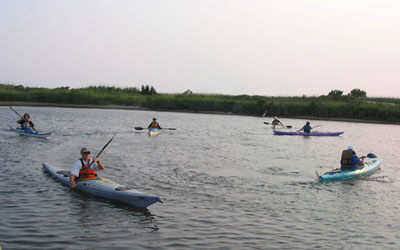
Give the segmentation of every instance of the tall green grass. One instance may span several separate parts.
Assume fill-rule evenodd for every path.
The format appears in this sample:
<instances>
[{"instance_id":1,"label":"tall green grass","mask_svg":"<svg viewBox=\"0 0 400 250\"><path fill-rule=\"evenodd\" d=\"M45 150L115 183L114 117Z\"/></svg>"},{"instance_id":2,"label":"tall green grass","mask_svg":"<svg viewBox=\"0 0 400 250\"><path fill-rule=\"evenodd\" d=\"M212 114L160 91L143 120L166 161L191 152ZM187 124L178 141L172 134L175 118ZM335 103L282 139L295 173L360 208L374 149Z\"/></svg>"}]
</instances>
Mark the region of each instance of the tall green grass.
<instances>
[{"instance_id":1,"label":"tall green grass","mask_svg":"<svg viewBox=\"0 0 400 250\"><path fill-rule=\"evenodd\" d=\"M128 106L145 107L152 109L173 110L181 110L193 112L221 112L246 115L260 115L267 111L269 116L304 117L312 117L326 119L357 119L361 120L394 123L400 123L400 100L393 98L357 98L352 96L284 97L253 96L243 95L236 96L228 95L212 95L187 93L183 94L142 94L138 88L122 88L103 86L91 86L86 88L72 89L65 87L52 89L44 88L31 88L20 85L0 84L0 101L15 101L45 103L107 105L111 104Z\"/></svg>"}]
</instances>

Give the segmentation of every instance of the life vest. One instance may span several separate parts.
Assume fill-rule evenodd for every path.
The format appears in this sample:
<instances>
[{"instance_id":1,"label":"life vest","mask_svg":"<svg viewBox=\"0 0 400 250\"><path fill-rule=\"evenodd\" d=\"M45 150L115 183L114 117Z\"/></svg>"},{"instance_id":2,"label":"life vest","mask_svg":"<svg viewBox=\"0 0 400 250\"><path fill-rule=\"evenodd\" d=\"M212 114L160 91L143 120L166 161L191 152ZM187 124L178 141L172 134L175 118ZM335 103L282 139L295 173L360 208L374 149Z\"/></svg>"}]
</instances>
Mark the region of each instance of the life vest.
<instances>
[{"instance_id":1,"label":"life vest","mask_svg":"<svg viewBox=\"0 0 400 250\"><path fill-rule=\"evenodd\" d=\"M24 120L24 121L20 123L21 125L21 129L31 128L32 127L32 123L29 121Z\"/></svg>"},{"instance_id":2,"label":"life vest","mask_svg":"<svg viewBox=\"0 0 400 250\"><path fill-rule=\"evenodd\" d=\"M97 178L97 174L95 170L89 167L90 163L90 158L87 164L85 165L82 159L82 158L80 159L82 166L82 167L80 171L79 172L79 179L82 180L88 180L95 179Z\"/></svg>"},{"instance_id":3,"label":"life vest","mask_svg":"<svg viewBox=\"0 0 400 250\"><path fill-rule=\"evenodd\" d=\"M151 128L158 128L159 126L158 122L153 122L152 121Z\"/></svg>"},{"instance_id":4,"label":"life vest","mask_svg":"<svg viewBox=\"0 0 400 250\"><path fill-rule=\"evenodd\" d=\"M353 160L352 156L354 152L354 151L350 149L348 150L343 150L341 159L340 164L341 162L341 168L345 169L348 168L353 168Z\"/></svg>"}]
</instances>

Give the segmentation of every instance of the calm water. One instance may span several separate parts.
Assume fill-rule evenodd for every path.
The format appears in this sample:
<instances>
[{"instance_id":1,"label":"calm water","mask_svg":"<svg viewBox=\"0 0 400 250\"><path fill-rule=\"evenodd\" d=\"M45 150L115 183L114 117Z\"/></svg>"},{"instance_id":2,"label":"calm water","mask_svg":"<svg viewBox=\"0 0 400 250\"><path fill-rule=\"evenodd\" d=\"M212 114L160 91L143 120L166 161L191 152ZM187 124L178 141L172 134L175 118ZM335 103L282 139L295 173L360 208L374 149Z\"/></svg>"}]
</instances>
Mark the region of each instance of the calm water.
<instances>
[{"instance_id":1,"label":"calm water","mask_svg":"<svg viewBox=\"0 0 400 250\"><path fill-rule=\"evenodd\" d=\"M316 249L400 249L400 196L399 189L400 185L397 160L400 126L320 121L311 121L311 125L323 125L319 131L345 131L344 136L313 138L274 136L271 128L262 123L273 119L236 116L137 111L56 108L17 107L20 113L29 112L36 126L44 132L54 133L46 140L19 136L8 129L18 117L7 107L0 107L0 243L4 249ZM151 205L146 213L125 205L74 192L54 180L42 171L42 161L68 170L79 157L79 149L84 145L91 147L93 153L97 153L111 137L116 130L118 134L101 156L107 168L99 174L144 192L159 195L164 202ZM337 167L342 149L352 144L359 155L373 152L384 160L379 171L364 179L321 184L316 182L315 169L321 173ZM153 117L157 117L162 127L177 127L176 131L163 130L157 137L150 137L143 131L134 131L135 126L146 127ZM286 124L299 129L305 120L280 119Z\"/></svg>"}]
</instances>

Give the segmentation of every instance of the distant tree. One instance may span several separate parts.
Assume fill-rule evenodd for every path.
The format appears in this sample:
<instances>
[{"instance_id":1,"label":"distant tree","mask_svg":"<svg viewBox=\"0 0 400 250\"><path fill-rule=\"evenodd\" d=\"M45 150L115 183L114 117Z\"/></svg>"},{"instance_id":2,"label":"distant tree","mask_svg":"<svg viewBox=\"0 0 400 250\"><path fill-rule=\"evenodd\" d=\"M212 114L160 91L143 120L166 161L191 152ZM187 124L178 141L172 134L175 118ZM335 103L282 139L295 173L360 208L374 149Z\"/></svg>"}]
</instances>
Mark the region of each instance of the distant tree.
<instances>
[{"instance_id":1,"label":"distant tree","mask_svg":"<svg viewBox=\"0 0 400 250\"><path fill-rule=\"evenodd\" d=\"M336 90L331 90L328 95L329 96L336 97L341 96L343 95L343 91L335 89Z\"/></svg>"},{"instance_id":2,"label":"distant tree","mask_svg":"<svg viewBox=\"0 0 400 250\"><path fill-rule=\"evenodd\" d=\"M189 90L187 90L182 94L188 95L189 93L189 95L194 93L192 91L188 89Z\"/></svg>"},{"instance_id":3,"label":"distant tree","mask_svg":"<svg viewBox=\"0 0 400 250\"><path fill-rule=\"evenodd\" d=\"M368 94L364 91L360 89L354 89L348 94L351 96L353 96L359 98L365 98L367 95Z\"/></svg>"},{"instance_id":4,"label":"distant tree","mask_svg":"<svg viewBox=\"0 0 400 250\"><path fill-rule=\"evenodd\" d=\"M141 89L140 93L143 95L150 95L157 94L156 90L152 85L151 87L148 85L144 86L143 84L141 87Z\"/></svg>"}]
</instances>

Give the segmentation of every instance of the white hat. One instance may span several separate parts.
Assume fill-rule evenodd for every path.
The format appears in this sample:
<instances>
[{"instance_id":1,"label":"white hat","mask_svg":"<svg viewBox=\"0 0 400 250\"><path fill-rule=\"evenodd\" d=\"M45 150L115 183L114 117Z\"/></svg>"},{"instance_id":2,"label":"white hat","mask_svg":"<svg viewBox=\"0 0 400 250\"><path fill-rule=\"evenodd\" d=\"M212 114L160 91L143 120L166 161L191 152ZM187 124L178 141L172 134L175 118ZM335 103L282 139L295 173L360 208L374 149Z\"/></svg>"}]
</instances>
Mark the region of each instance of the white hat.
<instances>
[{"instance_id":1,"label":"white hat","mask_svg":"<svg viewBox=\"0 0 400 250\"><path fill-rule=\"evenodd\" d=\"M82 153L86 152L90 152L90 148L88 147L82 147L80 152Z\"/></svg>"},{"instance_id":2,"label":"white hat","mask_svg":"<svg viewBox=\"0 0 400 250\"><path fill-rule=\"evenodd\" d=\"M352 146L348 146L348 150L354 150L354 147Z\"/></svg>"}]
</instances>

